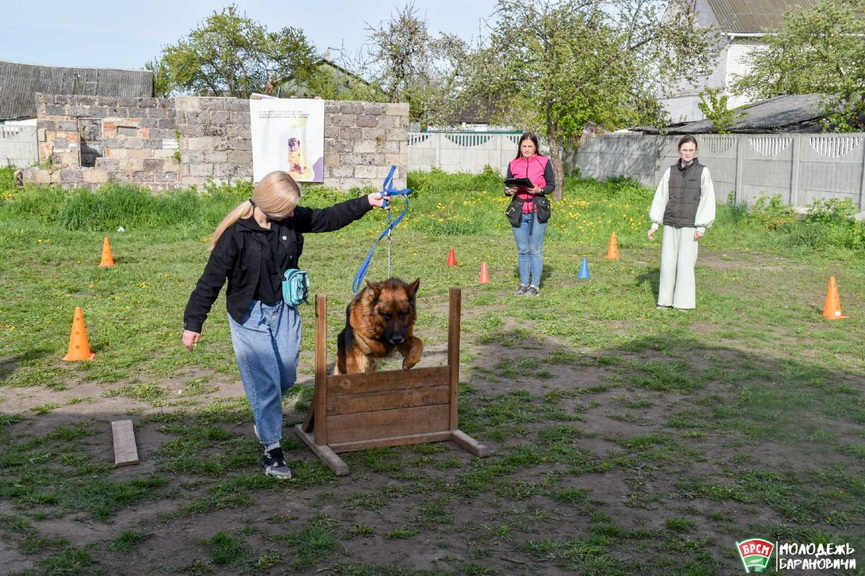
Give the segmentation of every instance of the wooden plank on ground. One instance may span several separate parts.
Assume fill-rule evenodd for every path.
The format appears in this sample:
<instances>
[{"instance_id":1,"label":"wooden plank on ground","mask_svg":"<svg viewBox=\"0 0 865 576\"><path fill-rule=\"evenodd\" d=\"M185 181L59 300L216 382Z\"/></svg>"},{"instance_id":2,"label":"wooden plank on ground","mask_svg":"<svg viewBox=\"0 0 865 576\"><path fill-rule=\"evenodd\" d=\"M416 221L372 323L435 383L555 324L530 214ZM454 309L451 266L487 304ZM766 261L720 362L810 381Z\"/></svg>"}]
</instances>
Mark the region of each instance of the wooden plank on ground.
<instances>
[{"instance_id":1,"label":"wooden plank on ground","mask_svg":"<svg viewBox=\"0 0 865 576\"><path fill-rule=\"evenodd\" d=\"M329 445L355 441L437 432L449 429L449 407L446 403L441 405L427 406L364 413L328 416L327 420Z\"/></svg>"},{"instance_id":2,"label":"wooden plank on ground","mask_svg":"<svg viewBox=\"0 0 865 576\"><path fill-rule=\"evenodd\" d=\"M139 460L135 439L132 420L112 421L112 431L114 448L115 462L116 467L138 464Z\"/></svg>"},{"instance_id":3,"label":"wooden plank on ground","mask_svg":"<svg viewBox=\"0 0 865 576\"><path fill-rule=\"evenodd\" d=\"M450 371L449 366L442 367L413 368L409 370L393 370L365 373L328 376L327 389L328 396L344 394L352 394L359 391L368 392L378 392L441 385L447 384Z\"/></svg>"},{"instance_id":4,"label":"wooden plank on ground","mask_svg":"<svg viewBox=\"0 0 865 576\"><path fill-rule=\"evenodd\" d=\"M327 399L327 411L328 417L336 415L363 412L371 412L429 405L444 404L449 401L449 386L435 386L404 390L381 392L374 392L332 396Z\"/></svg>"}]
</instances>

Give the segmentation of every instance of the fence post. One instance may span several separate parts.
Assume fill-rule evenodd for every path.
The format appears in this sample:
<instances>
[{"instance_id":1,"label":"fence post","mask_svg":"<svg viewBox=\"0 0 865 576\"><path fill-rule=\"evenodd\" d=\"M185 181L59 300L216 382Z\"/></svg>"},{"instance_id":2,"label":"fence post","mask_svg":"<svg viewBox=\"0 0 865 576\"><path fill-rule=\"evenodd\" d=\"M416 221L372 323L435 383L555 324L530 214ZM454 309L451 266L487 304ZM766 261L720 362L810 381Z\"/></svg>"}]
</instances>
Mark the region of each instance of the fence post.
<instances>
[{"instance_id":1,"label":"fence post","mask_svg":"<svg viewBox=\"0 0 865 576\"><path fill-rule=\"evenodd\" d=\"M594 135L592 138L592 142L595 149L595 171L594 178L600 180L601 178L601 152L603 147L599 145L601 141L597 140L600 136Z\"/></svg>"},{"instance_id":2,"label":"fence post","mask_svg":"<svg viewBox=\"0 0 865 576\"><path fill-rule=\"evenodd\" d=\"M743 180L744 157L747 141L746 143L747 136L743 135L739 135L736 139L736 168L734 184L735 188L735 200L737 203L744 200L744 191L742 190Z\"/></svg>"},{"instance_id":3,"label":"fence post","mask_svg":"<svg viewBox=\"0 0 865 576\"><path fill-rule=\"evenodd\" d=\"M862 165L861 164L862 169L860 183L859 211L865 210L865 144L862 145L863 154Z\"/></svg>"},{"instance_id":4,"label":"fence post","mask_svg":"<svg viewBox=\"0 0 865 576\"><path fill-rule=\"evenodd\" d=\"M799 172L801 149L801 144L802 134L794 134L792 143L791 180L789 202L794 208L798 207L799 201Z\"/></svg>"}]
</instances>

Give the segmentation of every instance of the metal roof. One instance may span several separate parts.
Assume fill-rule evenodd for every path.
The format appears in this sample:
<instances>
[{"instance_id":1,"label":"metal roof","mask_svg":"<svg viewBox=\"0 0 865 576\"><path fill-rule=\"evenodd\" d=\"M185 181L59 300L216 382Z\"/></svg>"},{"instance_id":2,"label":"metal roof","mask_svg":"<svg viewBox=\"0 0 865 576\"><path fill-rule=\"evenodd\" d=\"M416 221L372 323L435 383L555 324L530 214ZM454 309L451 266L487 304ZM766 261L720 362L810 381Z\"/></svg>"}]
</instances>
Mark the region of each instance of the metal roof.
<instances>
[{"instance_id":1,"label":"metal roof","mask_svg":"<svg viewBox=\"0 0 865 576\"><path fill-rule=\"evenodd\" d=\"M747 34L762 33L780 27L783 21L783 14L789 10L799 7L810 7L817 4L819 0L706 0L717 19L722 32L737 34Z\"/></svg>"},{"instance_id":2,"label":"metal roof","mask_svg":"<svg viewBox=\"0 0 865 576\"><path fill-rule=\"evenodd\" d=\"M733 133L805 132L806 133L823 132L822 120L826 117L826 97L821 94L804 94L780 96L750 104L741 108L745 115L729 130ZM669 134L698 134L713 133L712 123L709 119L668 126L665 131ZM642 127L633 130L655 134L659 133L658 128Z\"/></svg>"},{"instance_id":3,"label":"metal roof","mask_svg":"<svg viewBox=\"0 0 865 576\"><path fill-rule=\"evenodd\" d=\"M76 68L44 66L0 61L0 120L5 120L32 117L36 116L35 93L137 97L153 97L153 73L147 70L124 70L93 68Z\"/></svg>"}]
</instances>

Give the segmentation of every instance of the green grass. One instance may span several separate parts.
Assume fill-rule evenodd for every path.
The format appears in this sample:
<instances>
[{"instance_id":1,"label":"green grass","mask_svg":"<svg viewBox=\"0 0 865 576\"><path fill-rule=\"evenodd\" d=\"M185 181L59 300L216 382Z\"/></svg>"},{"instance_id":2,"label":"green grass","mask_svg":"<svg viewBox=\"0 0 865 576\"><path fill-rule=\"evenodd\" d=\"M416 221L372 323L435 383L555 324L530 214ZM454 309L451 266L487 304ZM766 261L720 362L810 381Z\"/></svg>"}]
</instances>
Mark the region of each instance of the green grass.
<instances>
[{"instance_id":1,"label":"green grass","mask_svg":"<svg viewBox=\"0 0 865 576\"><path fill-rule=\"evenodd\" d=\"M211 186L202 194L150 195L134 188L112 185L95 194L39 188L12 190L0 169L0 287L0 506L0 538L27 566L19 574L122 574L138 556L158 573L332 573L353 575L534 574L557 570L605 576L630 574L719 575L742 569L731 543L750 535L794 541L846 541L865 550L865 451L864 269L862 231L842 203L819 203L804 217L767 198L754 209L728 202L704 240L697 266L698 310L688 314L654 310L660 246L645 239L651 191L628 181L566 180L564 201L555 205L545 247L543 296L516 300L516 257L498 176L410 173L411 211L393 235L393 273L406 279L421 278L417 332L426 342L428 357L442 364L447 335L447 289L462 286L462 312L459 429L494 449L489 459L476 459L447 442L343 453L352 475L338 479L289 433L283 441L295 479L278 484L257 471L259 455L230 343L223 298L218 299L194 354L179 344L183 307L208 257L207 243L218 219L249 194L248 186ZM306 237L303 265L310 272L314 291L328 295L328 354L331 359L355 271L386 221L379 211L341 231ZM286 426L301 422L312 399L313 309L304 306L300 382L285 402ZM147 444L140 467L112 469L109 422L131 415ZM94 361L63 363L74 306L82 306ZM54 536L51 524L80 522L119 527L94 542ZM828 277L836 276L846 321L826 322L820 315ZM194 551L175 562L154 560L153 551L172 545L174 537ZM323 207L342 197L328 189L308 187L302 202ZM110 236L116 267L98 268L103 237ZM368 277L378 279L388 270L384 245L376 254ZM622 259L604 259L610 232L616 231ZM477 284L481 261L489 265L491 283ZM589 259L590 280L576 278L583 257ZM458 266L445 267L448 248L455 248ZM426 564L413 563L419 549Z\"/></svg>"}]
</instances>

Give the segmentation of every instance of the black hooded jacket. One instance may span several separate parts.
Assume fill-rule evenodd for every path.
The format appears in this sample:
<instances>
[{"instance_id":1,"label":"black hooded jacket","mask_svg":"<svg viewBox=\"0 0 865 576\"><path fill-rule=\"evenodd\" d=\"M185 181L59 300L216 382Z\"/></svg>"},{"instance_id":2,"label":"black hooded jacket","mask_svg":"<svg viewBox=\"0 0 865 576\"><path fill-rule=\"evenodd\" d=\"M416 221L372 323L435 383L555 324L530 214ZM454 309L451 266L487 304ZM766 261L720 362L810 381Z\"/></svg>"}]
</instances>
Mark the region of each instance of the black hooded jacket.
<instances>
[{"instance_id":1,"label":"black hooded jacket","mask_svg":"<svg viewBox=\"0 0 865 576\"><path fill-rule=\"evenodd\" d=\"M260 276L262 272L262 243L258 237L262 235L261 228L247 219L239 221L225 230L212 251L203 273L190 296L184 315L184 329L200 333L204 322L224 283L228 280L226 303L229 315L237 322L242 322L259 285ZM323 209L314 209L297 206L292 217L279 222L271 221L271 232L278 235L279 249L276 270L279 282L285 270L299 267L298 263L303 250L303 233L319 233L337 230L360 218L372 209L366 196L342 202Z\"/></svg>"}]
</instances>

